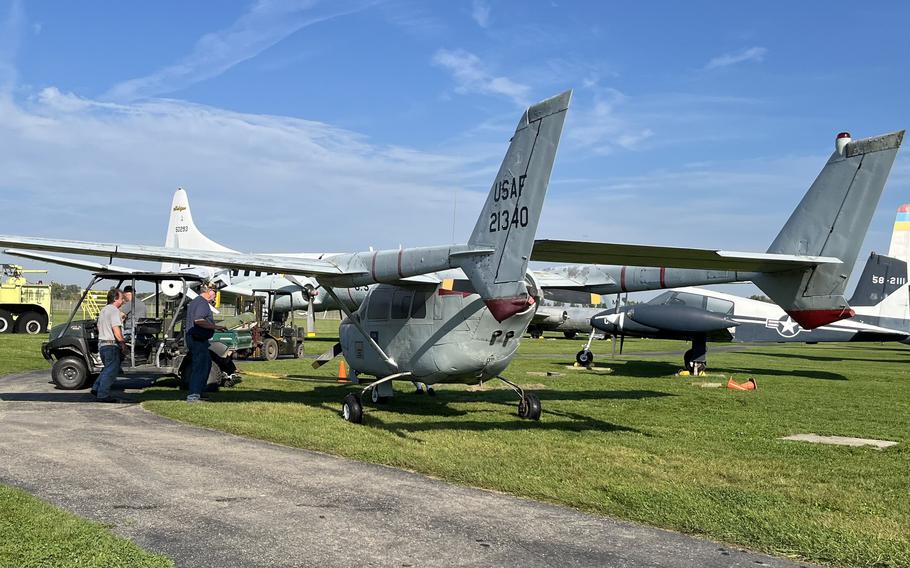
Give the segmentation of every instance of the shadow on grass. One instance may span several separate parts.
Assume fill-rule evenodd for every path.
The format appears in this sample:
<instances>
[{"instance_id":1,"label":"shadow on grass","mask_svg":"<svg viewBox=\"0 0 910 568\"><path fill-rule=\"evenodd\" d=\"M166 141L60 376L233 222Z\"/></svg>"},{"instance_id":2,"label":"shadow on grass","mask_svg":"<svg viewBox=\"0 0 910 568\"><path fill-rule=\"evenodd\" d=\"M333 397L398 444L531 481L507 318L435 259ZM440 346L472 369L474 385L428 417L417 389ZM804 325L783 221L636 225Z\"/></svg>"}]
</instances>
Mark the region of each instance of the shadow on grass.
<instances>
[{"instance_id":1,"label":"shadow on grass","mask_svg":"<svg viewBox=\"0 0 910 568\"><path fill-rule=\"evenodd\" d=\"M835 356L826 356L798 354L779 352L772 352L750 351L751 355L804 360L809 361L829 362L852 361L879 363L887 363L891 362L902 365L905 361L884 361L880 358L841 357Z\"/></svg>"},{"instance_id":2,"label":"shadow on grass","mask_svg":"<svg viewBox=\"0 0 910 568\"><path fill-rule=\"evenodd\" d=\"M801 369L797 370L758 368L724 367L719 368L712 368L708 371L715 371L732 375L756 375L773 376L794 377L810 379L845 381L849 381L847 377L841 374L828 371L821 371Z\"/></svg>"}]
</instances>

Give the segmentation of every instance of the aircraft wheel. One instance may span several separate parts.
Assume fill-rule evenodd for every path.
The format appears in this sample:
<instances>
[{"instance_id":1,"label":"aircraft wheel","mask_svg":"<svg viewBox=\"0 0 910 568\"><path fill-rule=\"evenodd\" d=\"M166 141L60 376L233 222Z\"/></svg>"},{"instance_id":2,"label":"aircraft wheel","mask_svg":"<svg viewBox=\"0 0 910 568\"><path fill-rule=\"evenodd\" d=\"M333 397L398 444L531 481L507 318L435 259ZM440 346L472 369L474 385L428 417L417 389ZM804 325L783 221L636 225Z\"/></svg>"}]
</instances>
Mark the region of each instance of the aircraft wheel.
<instances>
[{"instance_id":1,"label":"aircraft wheel","mask_svg":"<svg viewBox=\"0 0 910 568\"><path fill-rule=\"evenodd\" d=\"M12 314L5 310L0 310L0 334L5 333L11 333L13 330L13 321Z\"/></svg>"},{"instance_id":2,"label":"aircraft wheel","mask_svg":"<svg viewBox=\"0 0 910 568\"><path fill-rule=\"evenodd\" d=\"M350 422L359 424L362 423L363 413L363 408L357 396L353 394L347 394L343 400L342 411L342 415L345 420Z\"/></svg>"},{"instance_id":3,"label":"aircraft wheel","mask_svg":"<svg viewBox=\"0 0 910 568\"><path fill-rule=\"evenodd\" d=\"M539 420L541 415L541 404L537 396L527 392L519 403L518 411L518 415L522 418L533 420Z\"/></svg>"},{"instance_id":4,"label":"aircraft wheel","mask_svg":"<svg viewBox=\"0 0 910 568\"><path fill-rule=\"evenodd\" d=\"M372 387L369 391L370 395L370 399L373 404L383 404L387 402L388 398L384 396L380 396L378 389Z\"/></svg>"},{"instance_id":5,"label":"aircraft wheel","mask_svg":"<svg viewBox=\"0 0 910 568\"><path fill-rule=\"evenodd\" d=\"M686 369L691 371L690 364L691 364L692 354L692 349L690 349L685 352L683 356L684 360L684 365Z\"/></svg>"},{"instance_id":6,"label":"aircraft wheel","mask_svg":"<svg viewBox=\"0 0 910 568\"><path fill-rule=\"evenodd\" d=\"M264 359L268 361L273 361L278 358L279 350L278 344L276 340L272 338L267 338L263 340L262 349L262 354Z\"/></svg>"},{"instance_id":7,"label":"aircraft wheel","mask_svg":"<svg viewBox=\"0 0 910 568\"><path fill-rule=\"evenodd\" d=\"M589 366L594 362L594 356L591 350L583 349L576 354L576 362L580 365L585 367Z\"/></svg>"},{"instance_id":8,"label":"aircraft wheel","mask_svg":"<svg viewBox=\"0 0 910 568\"><path fill-rule=\"evenodd\" d=\"M52 381L60 388L66 390L76 390L84 387L88 376L88 370L84 361L78 357L72 356L68 356L57 360L52 367Z\"/></svg>"},{"instance_id":9,"label":"aircraft wheel","mask_svg":"<svg viewBox=\"0 0 910 568\"><path fill-rule=\"evenodd\" d=\"M568 339L573 339L577 336L577 332L573 331L568 331L564 332L564 337Z\"/></svg>"},{"instance_id":10,"label":"aircraft wheel","mask_svg":"<svg viewBox=\"0 0 910 568\"><path fill-rule=\"evenodd\" d=\"M305 357L304 356L304 344L303 342L299 342L295 350L294 357L298 359Z\"/></svg>"},{"instance_id":11,"label":"aircraft wheel","mask_svg":"<svg viewBox=\"0 0 910 568\"><path fill-rule=\"evenodd\" d=\"M535 331L529 331L531 338L535 339L539 339L542 335L543 334L539 331Z\"/></svg>"},{"instance_id":12,"label":"aircraft wheel","mask_svg":"<svg viewBox=\"0 0 910 568\"><path fill-rule=\"evenodd\" d=\"M430 396L435 396L436 394L435 390L430 386L427 386L427 394Z\"/></svg>"}]
</instances>

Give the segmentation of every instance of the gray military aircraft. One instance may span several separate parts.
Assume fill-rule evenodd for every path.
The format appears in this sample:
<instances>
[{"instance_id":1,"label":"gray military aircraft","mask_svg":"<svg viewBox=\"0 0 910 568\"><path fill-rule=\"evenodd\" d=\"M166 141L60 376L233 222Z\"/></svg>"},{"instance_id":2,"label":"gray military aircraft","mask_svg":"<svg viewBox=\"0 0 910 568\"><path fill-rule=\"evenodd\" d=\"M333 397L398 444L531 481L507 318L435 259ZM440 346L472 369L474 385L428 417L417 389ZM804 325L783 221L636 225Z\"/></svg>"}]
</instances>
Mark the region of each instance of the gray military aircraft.
<instances>
[{"instance_id":1,"label":"gray military aircraft","mask_svg":"<svg viewBox=\"0 0 910 568\"><path fill-rule=\"evenodd\" d=\"M373 285L357 311L348 310L340 326L340 350L354 371L378 377L361 392L375 400L391 394L391 381L451 382L474 383L498 377L515 390L520 399L519 416L539 420L541 410L539 400L502 376L534 314L541 294L539 285L527 267L570 97L569 91L530 107L522 116L473 232L466 244L338 254L319 258L204 251L186 249L59 240L33 237L0 236L0 246L128 259L192 263L236 269L315 277L341 306L336 289ZM814 284L834 290L843 273L849 274L852 264L833 257L799 254L727 252L723 254L723 270L767 271L761 284L788 306L801 300L799 289L785 286L795 277L811 279ZM818 182L793 216L793 223L811 222L811 229L795 234L813 244L830 232L833 223L838 237L858 240L870 222L863 208L830 209L815 195L829 188ZM699 265L693 259L716 263L718 255L692 249L661 247L661 265L693 269ZM844 190L835 179L831 190L852 205L856 191L876 203L885 181L850 185ZM470 290L447 289L433 273L452 269L462 269L471 286ZM362 421L361 399L351 393L344 398L342 413L347 420ZM831 295L814 298L813 309L826 311L843 310L841 298ZM852 156L865 146L846 147Z\"/></svg>"},{"instance_id":2,"label":"gray military aircraft","mask_svg":"<svg viewBox=\"0 0 910 568\"><path fill-rule=\"evenodd\" d=\"M849 302L856 315L851 318L809 330L805 329L788 314L776 305L701 288L687 287L668 291L643 304L604 311L591 318L593 328L612 335L692 340L692 348L684 356L684 363L691 373L696 374L706 368L707 342L793 342L816 343L824 342L893 341L910 342L910 289L907 266L910 257L910 205L901 205L898 210L888 256L871 253ZM577 357L587 358L591 356L580 352Z\"/></svg>"}]
</instances>

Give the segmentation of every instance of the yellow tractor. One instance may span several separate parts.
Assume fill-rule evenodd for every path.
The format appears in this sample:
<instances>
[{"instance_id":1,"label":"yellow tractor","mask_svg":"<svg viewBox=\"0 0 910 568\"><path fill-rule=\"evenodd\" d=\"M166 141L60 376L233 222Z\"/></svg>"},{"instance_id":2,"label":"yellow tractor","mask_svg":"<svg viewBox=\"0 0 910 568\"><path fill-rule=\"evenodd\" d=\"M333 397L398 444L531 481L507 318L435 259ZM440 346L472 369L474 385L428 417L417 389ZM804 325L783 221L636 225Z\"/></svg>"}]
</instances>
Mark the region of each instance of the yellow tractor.
<instances>
[{"instance_id":1,"label":"yellow tractor","mask_svg":"<svg viewBox=\"0 0 910 568\"><path fill-rule=\"evenodd\" d=\"M34 335L47 332L49 327L51 310L51 286L40 281L31 284L23 275L28 274L47 273L47 270L27 270L18 265L8 264L0 264L0 329L0 333L24 333Z\"/></svg>"}]
</instances>

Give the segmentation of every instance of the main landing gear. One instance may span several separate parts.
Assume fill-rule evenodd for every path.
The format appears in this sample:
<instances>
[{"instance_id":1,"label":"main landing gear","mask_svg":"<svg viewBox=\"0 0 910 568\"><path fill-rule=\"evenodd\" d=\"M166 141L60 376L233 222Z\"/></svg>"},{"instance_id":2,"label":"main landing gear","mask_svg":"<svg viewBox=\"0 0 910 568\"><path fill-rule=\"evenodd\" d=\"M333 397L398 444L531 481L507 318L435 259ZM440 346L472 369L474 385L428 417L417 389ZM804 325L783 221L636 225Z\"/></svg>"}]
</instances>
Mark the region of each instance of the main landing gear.
<instances>
[{"instance_id":1,"label":"main landing gear","mask_svg":"<svg viewBox=\"0 0 910 568\"><path fill-rule=\"evenodd\" d=\"M363 401L368 395L370 400L374 404L380 404L385 402L393 395L391 381L404 379L412 374L409 372L390 375L378 380L366 386L359 394L349 393L344 397L342 405L342 417L347 421L358 424L362 423L363 417Z\"/></svg>"},{"instance_id":2,"label":"main landing gear","mask_svg":"<svg viewBox=\"0 0 910 568\"><path fill-rule=\"evenodd\" d=\"M699 376L705 373L707 366L706 356L707 354L707 343L705 334L701 334L693 337L692 342L692 348L686 351L683 356L684 360L685 368L692 376Z\"/></svg>"},{"instance_id":3,"label":"main landing gear","mask_svg":"<svg viewBox=\"0 0 910 568\"><path fill-rule=\"evenodd\" d=\"M517 385L507 380L500 376L496 377L505 383L515 391L519 395L520 399L518 407L518 416L525 419L534 420L540 420L542 411L540 401L538 397L531 393L525 393L523 389Z\"/></svg>"}]
</instances>

